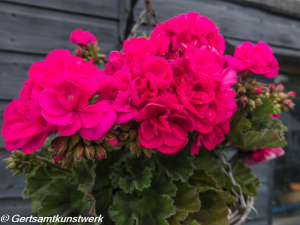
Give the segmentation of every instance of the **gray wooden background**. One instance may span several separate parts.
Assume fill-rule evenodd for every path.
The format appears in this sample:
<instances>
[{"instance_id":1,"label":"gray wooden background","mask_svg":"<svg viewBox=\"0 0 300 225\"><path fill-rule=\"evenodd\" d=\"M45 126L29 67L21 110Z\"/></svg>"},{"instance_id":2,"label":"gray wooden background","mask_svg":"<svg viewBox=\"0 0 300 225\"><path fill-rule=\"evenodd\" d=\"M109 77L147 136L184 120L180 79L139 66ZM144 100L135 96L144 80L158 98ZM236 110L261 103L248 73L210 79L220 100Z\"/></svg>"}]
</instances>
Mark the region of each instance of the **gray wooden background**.
<instances>
[{"instance_id":1,"label":"gray wooden background","mask_svg":"<svg viewBox=\"0 0 300 225\"><path fill-rule=\"evenodd\" d=\"M100 44L102 54L107 54L111 51L120 49L122 39L131 22L135 20L144 6L144 2L140 0L135 4L136 0L10 0L0 0L0 126L3 122L3 112L8 103L14 98L18 98L18 94L24 82L28 78L27 74L31 64L38 60L43 60L50 51L57 48L66 48L72 51L74 47L69 41L70 32L78 28L88 30L96 36ZM255 42L264 41L270 44L279 60L282 74L294 74L298 72L300 67L299 59L300 55L300 21L295 17L290 17L246 4L239 4L239 1L197 0L153 0L153 8L158 12L158 19L162 21L189 11L196 11L212 19L219 26L221 34L226 38L227 52L232 53L233 47L246 40ZM24 187L24 181L20 176L12 177L10 172L4 169L5 163L1 160L10 156L10 152L4 149L4 140L0 135L0 217L4 214L12 215L17 213L25 216L30 214L30 200L21 200L21 194ZM248 225L264 225L271 224L271 199L273 178L273 162L254 167L255 173L260 177L263 185L259 190L259 196L255 205L259 212L259 217L254 221L247 222ZM149 31L144 24L139 31L139 34ZM300 128L294 126L293 130L298 133Z\"/></svg>"}]
</instances>

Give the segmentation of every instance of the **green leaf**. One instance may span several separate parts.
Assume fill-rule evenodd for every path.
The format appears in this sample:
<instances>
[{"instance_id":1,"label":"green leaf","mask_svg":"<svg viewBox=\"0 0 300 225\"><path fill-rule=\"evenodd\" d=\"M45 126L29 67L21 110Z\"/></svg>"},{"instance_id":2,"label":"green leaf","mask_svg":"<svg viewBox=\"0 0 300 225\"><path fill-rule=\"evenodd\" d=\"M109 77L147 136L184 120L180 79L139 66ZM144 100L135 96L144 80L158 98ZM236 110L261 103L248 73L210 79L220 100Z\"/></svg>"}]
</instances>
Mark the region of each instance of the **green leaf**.
<instances>
[{"instance_id":1,"label":"green leaf","mask_svg":"<svg viewBox=\"0 0 300 225\"><path fill-rule=\"evenodd\" d=\"M200 210L200 204L199 195L197 191L197 188L191 185L187 182L184 183L180 182L176 182L177 191L175 197L173 197L174 203L174 205L176 209L176 214L167 219L170 225L180 225L180 221L184 220L188 215L188 213L192 212L196 212Z\"/></svg>"},{"instance_id":2,"label":"green leaf","mask_svg":"<svg viewBox=\"0 0 300 225\"><path fill-rule=\"evenodd\" d=\"M229 133L230 141L237 147L247 150L254 150L262 148L282 147L287 144L284 137L282 133L275 130L267 129L263 129L259 131L248 130L252 128L250 122L243 116L241 112L239 112L233 115L231 125L230 123L231 128L230 135Z\"/></svg>"},{"instance_id":3,"label":"green leaf","mask_svg":"<svg viewBox=\"0 0 300 225\"><path fill-rule=\"evenodd\" d=\"M280 113L280 111L273 103L268 97L264 97L266 98L261 98L261 99L263 103L264 104L256 106L252 113L250 114L254 117L252 118L256 118L268 116L271 114L275 114Z\"/></svg>"},{"instance_id":4,"label":"green leaf","mask_svg":"<svg viewBox=\"0 0 300 225\"><path fill-rule=\"evenodd\" d=\"M260 185L259 179L253 174L251 170L245 163L240 160L239 160L232 165L232 172L235 180L237 184L241 185L242 192L243 194L253 196L257 196L257 189ZM226 178L226 182L225 183L224 188L228 190L231 190L232 186L232 184L229 178ZM235 187L234 186L234 190L239 193L240 192L239 188Z\"/></svg>"},{"instance_id":5,"label":"green leaf","mask_svg":"<svg viewBox=\"0 0 300 225\"><path fill-rule=\"evenodd\" d=\"M175 213L175 208L173 205L173 200L169 197L176 194L176 188L174 184L172 184L171 180L162 175L154 174L151 184L151 187L143 190L143 191L134 192L130 194L123 191L118 192L113 198L113 205L109 209L109 214L112 219L116 222L116 225L131 225L138 224L145 225L143 224L152 225L168 225L166 219Z\"/></svg>"},{"instance_id":6,"label":"green leaf","mask_svg":"<svg viewBox=\"0 0 300 225\"><path fill-rule=\"evenodd\" d=\"M229 222L227 217L229 212L226 203L212 191L206 191L208 192L200 193L201 206L201 210L195 213L190 213L187 218L184 224L196 224L198 223L202 225L229 225Z\"/></svg>"},{"instance_id":7,"label":"green leaf","mask_svg":"<svg viewBox=\"0 0 300 225\"><path fill-rule=\"evenodd\" d=\"M285 132L287 131L287 127L285 127L281 121L277 119L274 119L268 116L269 117L262 117L257 119L253 121L252 122L252 126L251 130L258 131L260 131L267 128L267 129L279 131L277 132Z\"/></svg>"},{"instance_id":8,"label":"green leaf","mask_svg":"<svg viewBox=\"0 0 300 225\"><path fill-rule=\"evenodd\" d=\"M158 152L156 153L157 161L159 165L161 171L165 172L171 179L176 181L180 180L183 182L187 181L188 178L192 175L194 170L192 161L191 160L191 156L187 156L186 153L187 151L190 155L190 150L188 151L187 149L183 149L177 153L172 155L168 155Z\"/></svg>"},{"instance_id":9,"label":"green leaf","mask_svg":"<svg viewBox=\"0 0 300 225\"><path fill-rule=\"evenodd\" d=\"M77 167L73 167L73 171L74 177L79 185L78 186L78 190L82 192L84 195L83 202L91 201L92 204L90 209L89 214L96 216L98 216L96 213L95 207L95 203L96 201L92 193L93 187L94 189L96 175L95 170L96 166L92 160L82 160L78 166Z\"/></svg>"},{"instance_id":10,"label":"green leaf","mask_svg":"<svg viewBox=\"0 0 300 225\"><path fill-rule=\"evenodd\" d=\"M220 164L219 160L213 157L214 156L205 155L207 156L198 155L193 161L194 166L195 170L205 170L209 176L213 176L213 179L216 181L219 186L223 186L225 180L224 178L224 174L222 169L222 165Z\"/></svg>"},{"instance_id":11,"label":"green leaf","mask_svg":"<svg viewBox=\"0 0 300 225\"><path fill-rule=\"evenodd\" d=\"M213 176L208 174L205 169L201 169L199 170L195 170L194 174L189 178L189 183L196 187L198 192L204 192L208 190L212 190L219 189L219 187L216 180L215 180Z\"/></svg>"},{"instance_id":12,"label":"green leaf","mask_svg":"<svg viewBox=\"0 0 300 225\"><path fill-rule=\"evenodd\" d=\"M235 203L236 200L235 199L230 193L223 191L221 187L217 185L217 183L213 176L208 175L208 174L205 170L201 169L202 170L195 170L195 172L190 178L188 182L196 187L197 187L197 191L201 193L209 190L214 191L218 197L222 198L226 203L231 205Z\"/></svg>"},{"instance_id":13,"label":"green leaf","mask_svg":"<svg viewBox=\"0 0 300 225\"><path fill-rule=\"evenodd\" d=\"M42 207L39 211L39 216L46 217L51 217L58 214L61 216L66 217L78 216L79 215L88 216L88 213L91 207L91 202L83 202L85 194L78 190L77 191L78 185L76 182L72 182L65 178L58 178L52 182L47 189L50 194L45 195L41 202ZM65 224L63 223L48 223L51 224Z\"/></svg>"},{"instance_id":14,"label":"green leaf","mask_svg":"<svg viewBox=\"0 0 300 225\"><path fill-rule=\"evenodd\" d=\"M32 215L38 216L38 211L41 207L41 201L43 198L47 193L46 189L51 182L62 174L59 171L54 169L46 164L42 163L36 170L35 172L27 176L26 182L26 186L23 191L23 199L30 198L32 199Z\"/></svg>"},{"instance_id":15,"label":"green leaf","mask_svg":"<svg viewBox=\"0 0 300 225\"><path fill-rule=\"evenodd\" d=\"M102 215L104 217L103 220L103 224L108 225L112 225L116 224L109 218L108 212L108 208L112 205L113 201L113 189L110 178L109 177L111 173L111 169L110 164L112 163L107 160L102 160L100 161L95 161L97 162L97 166L95 171L97 176L96 177L95 184L92 193L96 201L95 207L97 216L98 215Z\"/></svg>"},{"instance_id":16,"label":"green leaf","mask_svg":"<svg viewBox=\"0 0 300 225\"><path fill-rule=\"evenodd\" d=\"M114 169L112 173L112 183L114 188L121 188L126 193L131 193L135 190L141 191L145 188L149 187L151 183L152 172L155 168L154 164L151 160L146 157L142 158L137 158L136 154L130 154L126 159L126 161L121 165L119 161L116 165L115 163Z\"/></svg>"}]
</instances>

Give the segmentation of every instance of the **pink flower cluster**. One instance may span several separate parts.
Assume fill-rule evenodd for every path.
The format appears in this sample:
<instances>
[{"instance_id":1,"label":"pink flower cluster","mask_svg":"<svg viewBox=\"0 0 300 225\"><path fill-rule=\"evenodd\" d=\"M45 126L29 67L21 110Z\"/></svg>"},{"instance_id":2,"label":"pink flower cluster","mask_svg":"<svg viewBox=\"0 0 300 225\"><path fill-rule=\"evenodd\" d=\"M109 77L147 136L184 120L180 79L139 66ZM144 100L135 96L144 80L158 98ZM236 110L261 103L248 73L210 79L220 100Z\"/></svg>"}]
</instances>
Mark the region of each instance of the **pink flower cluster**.
<instances>
[{"instance_id":1,"label":"pink flower cluster","mask_svg":"<svg viewBox=\"0 0 300 225\"><path fill-rule=\"evenodd\" d=\"M68 50L57 49L53 51L47 56L45 61L39 61L33 64L30 69L29 74L30 79L25 82L25 87L22 88L19 99L15 99L7 107L4 114L4 123L2 133L6 141L5 147L9 150L14 150L22 147L23 153L30 153L38 149L44 142L47 136L58 131L62 136L69 136L75 134L78 130L83 138L90 140L96 140L101 138L113 125L117 118L117 115L110 105L108 101L100 101L95 104L90 104L94 96L100 94L106 83L104 72L96 68L91 61L85 63L83 59L72 55Z\"/></svg>"},{"instance_id":2,"label":"pink flower cluster","mask_svg":"<svg viewBox=\"0 0 300 225\"><path fill-rule=\"evenodd\" d=\"M236 83L236 72L228 66L227 59L223 54L225 47L224 38L218 33L218 29L213 22L197 13L190 13L174 18L156 26L149 39L143 38L133 38L123 43L124 54L120 52L111 52L104 72L112 78L99 96L99 100L107 100L111 103L111 107L118 113L117 123L122 123L132 119L141 123L139 131L139 139L142 146L151 149L155 149L166 154L176 153L188 143L188 133L196 129L198 133L192 149L192 154L198 153L200 143L204 145L207 149L211 149L224 140L224 134L229 133L229 125L232 114L236 111L235 92L229 87Z\"/></svg>"},{"instance_id":3,"label":"pink flower cluster","mask_svg":"<svg viewBox=\"0 0 300 225\"><path fill-rule=\"evenodd\" d=\"M257 164L262 163L266 161L274 159L281 156L285 153L283 149L279 147L277 148L264 148L255 150L251 155L247 155L244 159L245 163L249 166L252 166Z\"/></svg>"},{"instance_id":4,"label":"pink flower cluster","mask_svg":"<svg viewBox=\"0 0 300 225\"><path fill-rule=\"evenodd\" d=\"M255 46L250 42L244 42L243 44L236 47L234 55L234 63L236 71L240 72L244 71L249 73L251 72L264 75L268 78L273 78L277 75L279 70L279 66L277 61L269 45L263 42L258 42Z\"/></svg>"},{"instance_id":5,"label":"pink flower cluster","mask_svg":"<svg viewBox=\"0 0 300 225\"><path fill-rule=\"evenodd\" d=\"M87 46L90 42L97 43L95 36L88 31L82 31L82 29L77 29L71 33L70 40L71 43L85 45L83 46Z\"/></svg>"},{"instance_id":6,"label":"pink flower cluster","mask_svg":"<svg viewBox=\"0 0 300 225\"><path fill-rule=\"evenodd\" d=\"M100 139L115 124L120 124L132 120L139 122L140 126L138 136L142 146L151 149L155 149L166 154L174 154L183 148L188 142L188 133L194 130L198 133L192 148L192 155L198 153L200 143L210 150L224 140L224 134L229 133L229 125L232 115L236 110L235 91L229 87L236 83L236 74L234 69L228 65L228 57L223 55L225 47L224 38L219 34L218 29L213 22L197 13L189 13L169 20L164 23L157 25L149 39L143 38L134 38L124 42L123 48L124 53L115 51L110 54L107 65L104 72L96 68L91 61L85 63L82 58L72 56L69 51L60 49L55 50L48 55L45 61L39 61L32 65L29 72L29 78L20 94L20 98L13 101L7 108L5 112L5 122L3 128L3 135L6 140L6 149L12 150L22 147L25 153L32 152L40 147L49 134L58 132L63 136L70 136L78 132L84 138L90 140ZM84 45L96 39L90 33L77 30L71 34L71 42Z\"/></svg>"}]
</instances>

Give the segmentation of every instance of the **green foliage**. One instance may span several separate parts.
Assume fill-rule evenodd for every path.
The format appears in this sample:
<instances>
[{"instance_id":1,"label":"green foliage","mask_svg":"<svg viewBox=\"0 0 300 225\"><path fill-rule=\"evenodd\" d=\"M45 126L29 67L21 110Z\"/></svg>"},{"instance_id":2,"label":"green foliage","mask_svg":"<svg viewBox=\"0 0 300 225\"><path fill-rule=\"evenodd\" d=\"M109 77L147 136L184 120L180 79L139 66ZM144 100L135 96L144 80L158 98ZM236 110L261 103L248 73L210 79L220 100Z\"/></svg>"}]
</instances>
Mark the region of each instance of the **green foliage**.
<instances>
[{"instance_id":1,"label":"green foliage","mask_svg":"<svg viewBox=\"0 0 300 225\"><path fill-rule=\"evenodd\" d=\"M217 194L212 191L206 191L208 192L200 193L201 207L200 211L193 213L189 214L186 220L185 219L186 224L198 224L196 223L203 225L229 225L228 219L227 217L229 212L228 211L228 207L223 199L218 196Z\"/></svg>"},{"instance_id":2,"label":"green foliage","mask_svg":"<svg viewBox=\"0 0 300 225\"><path fill-rule=\"evenodd\" d=\"M32 206L34 215L44 216L51 216L59 214L61 216L104 216L103 224L110 225L183 225L227 225L228 206L236 204L236 199L231 192L232 185L222 170L222 165L215 151L211 151L201 148L197 156L191 157L190 150L185 149L178 153L170 156L159 153L153 154L151 158L142 155L138 157L127 149L107 152L107 158L101 160L82 160L76 167L72 168L72 174L42 164L27 177L27 185L22 196L33 198ZM232 167L235 180L241 185L243 193L247 195L255 196L258 180L244 163L237 161Z\"/></svg>"},{"instance_id":3,"label":"green foliage","mask_svg":"<svg viewBox=\"0 0 300 225\"><path fill-rule=\"evenodd\" d=\"M267 119L263 120L266 122L261 122L257 125L259 121L262 121L261 119L258 121L251 121L254 125L259 127L259 130L253 130L251 122L245 118L242 112L238 112L233 115L231 124L230 135L229 133L230 140L235 146L245 150L254 150L262 148L282 147L287 144L283 135L282 131L286 129L278 123L273 120Z\"/></svg>"},{"instance_id":4,"label":"green foliage","mask_svg":"<svg viewBox=\"0 0 300 225\"><path fill-rule=\"evenodd\" d=\"M176 214L167 219L170 225L176 225L181 223L178 221L183 221L188 215L188 213L200 211L200 201L198 192L196 187L195 187L191 185L190 186L188 182L183 183L181 182L176 182L177 191L175 197L173 197L174 203L174 205L176 209Z\"/></svg>"},{"instance_id":5,"label":"green foliage","mask_svg":"<svg viewBox=\"0 0 300 225\"><path fill-rule=\"evenodd\" d=\"M260 183L257 177L252 173L250 168L244 163L240 160L237 160L232 166L232 172L236 183L240 185L242 189L242 193L246 195L253 196L257 196L257 190L256 190L260 185ZM226 181L224 186L227 190L231 190L232 186L232 184L229 179L230 178L226 178ZM234 190L239 193L240 192L239 188L235 187L234 186Z\"/></svg>"},{"instance_id":6,"label":"green foliage","mask_svg":"<svg viewBox=\"0 0 300 225\"><path fill-rule=\"evenodd\" d=\"M115 221L117 225L129 225L140 224L155 225L159 224L164 225L168 225L166 218L174 214L175 214L175 207L173 206L173 202L170 196L174 196L176 192L176 186L172 184L171 180L163 176L157 175L159 174L154 174L150 187L141 191L136 191L127 195L124 191L119 191L113 198L113 205L109 209L109 214L111 218Z\"/></svg>"},{"instance_id":7,"label":"green foliage","mask_svg":"<svg viewBox=\"0 0 300 225\"><path fill-rule=\"evenodd\" d=\"M187 181L188 178L192 175L194 170L192 161L190 155L187 156L186 154L190 154L190 149L182 149L181 151L176 154L170 155L163 154L159 152L156 153L157 162L159 167L161 171L166 173L170 178L176 181L180 180L183 182Z\"/></svg>"},{"instance_id":8,"label":"green foliage","mask_svg":"<svg viewBox=\"0 0 300 225\"><path fill-rule=\"evenodd\" d=\"M114 188L121 188L126 193L132 193L134 189L141 191L145 188L149 187L151 183L152 171L154 171L155 167L154 163L148 158L142 155L140 159L137 158L136 154L128 153L128 157L127 157L125 162L118 162L115 167L112 173L112 183Z\"/></svg>"},{"instance_id":9,"label":"green foliage","mask_svg":"<svg viewBox=\"0 0 300 225\"><path fill-rule=\"evenodd\" d=\"M259 105L257 105L251 114L253 117L254 118L265 117L270 115L271 114L275 114L280 113L280 109L277 108L274 104L269 98L265 96L265 98L261 98L263 104Z\"/></svg>"}]
</instances>

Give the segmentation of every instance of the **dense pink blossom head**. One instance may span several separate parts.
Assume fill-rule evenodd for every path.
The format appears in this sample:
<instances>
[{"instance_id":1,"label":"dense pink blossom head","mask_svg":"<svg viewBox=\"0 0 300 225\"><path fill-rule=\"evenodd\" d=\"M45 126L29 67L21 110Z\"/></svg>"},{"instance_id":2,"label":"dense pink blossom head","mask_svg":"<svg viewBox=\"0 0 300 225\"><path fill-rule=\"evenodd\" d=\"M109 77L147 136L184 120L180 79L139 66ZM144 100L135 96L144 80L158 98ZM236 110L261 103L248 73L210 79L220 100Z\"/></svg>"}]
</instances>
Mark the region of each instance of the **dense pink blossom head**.
<instances>
[{"instance_id":1,"label":"dense pink blossom head","mask_svg":"<svg viewBox=\"0 0 300 225\"><path fill-rule=\"evenodd\" d=\"M194 129L194 124L192 120L188 117L188 112L183 109L183 107L178 100L175 94L165 94L154 99L149 102L139 113L136 117L136 121L141 122L141 126L139 130L139 139L142 146L151 149L156 149L161 152L165 154L173 154L179 151L187 144L188 141L187 134Z\"/></svg>"},{"instance_id":2,"label":"dense pink blossom head","mask_svg":"<svg viewBox=\"0 0 300 225\"><path fill-rule=\"evenodd\" d=\"M30 80L25 82L25 86L21 90L19 99L15 99L9 104L5 110L4 115L4 122L2 130L2 135L6 141L5 145L6 149L11 150L15 150L21 148L24 153L31 153L41 147L49 134L56 133L56 127L48 122L42 117L41 112L41 108L39 104L39 97L42 90Z\"/></svg>"},{"instance_id":3,"label":"dense pink blossom head","mask_svg":"<svg viewBox=\"0 0 300 225\"><path fill-rule=\"evenodd\" d=\"M94 35L93 35L88 31L82 31L82 29L78 29L74 31L73 31L70 36L70 42L76 44L87 45L91 42L97 43L97 41Z\"/></svg>"},{"instance_id":4,"label":"dense pink blossom head","mask_svg":"<svg viewBox=\"0 0 300 225\"><path fill-rule=\"evenodd\" d=\"M279 68L278 62L274 56L272 51L269 45L263 42L258 42L255 46L250 42L244 42L243 44L236 47L234 55L236 71L238 72L247 71L252 71L253 73L265 75L268 78L274 78L278 74Z\"/></svg>"},{"instance_id":5,"label":"dense pink blossom head","mask_svg":"<svg viewBox=\"0 0 300 225\"><path fill-rule=\"evenodd\" d=\"M156 26L153 33L150 37L150 41L156 39L157 41L159 36L160 46L160 51L156 50L154 51L161 54L165 51L165 45L170 42L172 50L184 49L186 45L191 44L195 45L198 48L202 47L206 47L213 51L216 51L223 55L225 48L225 41L223 37L219 34L219 31L214 22L203 16L198 13L190 12L168 20L163 23ZM161 36L156 35L160 32ZM170 40L168 42L166 38Z\"/></svg>"}]
</instances>

